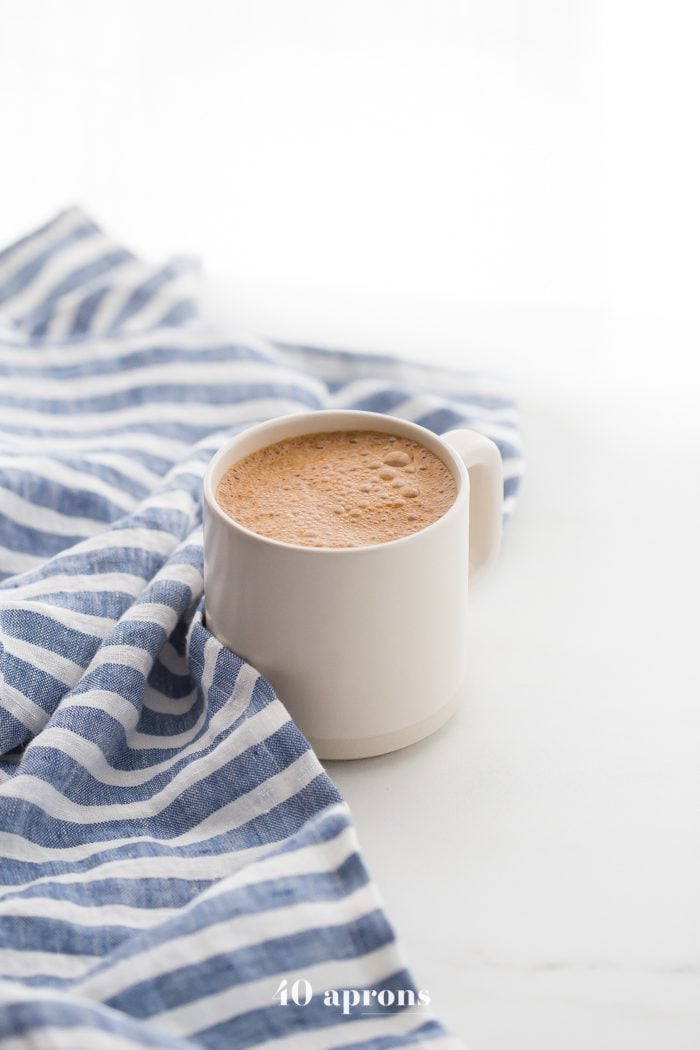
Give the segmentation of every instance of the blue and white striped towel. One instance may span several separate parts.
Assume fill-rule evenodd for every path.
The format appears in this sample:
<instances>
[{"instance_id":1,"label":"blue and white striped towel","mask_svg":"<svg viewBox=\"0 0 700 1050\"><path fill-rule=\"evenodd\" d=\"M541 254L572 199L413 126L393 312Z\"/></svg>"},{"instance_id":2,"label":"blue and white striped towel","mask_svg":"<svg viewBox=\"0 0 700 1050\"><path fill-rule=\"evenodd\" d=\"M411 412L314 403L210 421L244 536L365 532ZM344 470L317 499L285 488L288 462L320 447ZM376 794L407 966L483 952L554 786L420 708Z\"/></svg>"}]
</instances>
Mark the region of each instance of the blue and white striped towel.
<instances>
[{"instance_id":1,"label":"blue and white striped towel","mask_svg":"<svg viewBox=\"0 0 700 1050\"><path fill-rule=\"evenodd\" d=\"M424 1008L406 1006L415 989L360 855L346 805L266 681L209 635L202 622L201 482L205 465L220 443L244 426L278 414L338 405L387 411L440 431L464 422L497 439L507 463L506 506L511 510L521 472L513 406L485 381L375 357L226 339L199 320L188 287L191 271L183 261L153 269L113 242L86 215L73 208L0 254L0 755L0 1050L30 1045L47 1050L124 1050L128 1047L377 1047L448 1045L446 1033ZM384 1001L347 1012L323 1001L323 991L385 990ZM284 978L311 982L309 1005L282 1005L272 997Z\"/></svg>"}]
</instances>

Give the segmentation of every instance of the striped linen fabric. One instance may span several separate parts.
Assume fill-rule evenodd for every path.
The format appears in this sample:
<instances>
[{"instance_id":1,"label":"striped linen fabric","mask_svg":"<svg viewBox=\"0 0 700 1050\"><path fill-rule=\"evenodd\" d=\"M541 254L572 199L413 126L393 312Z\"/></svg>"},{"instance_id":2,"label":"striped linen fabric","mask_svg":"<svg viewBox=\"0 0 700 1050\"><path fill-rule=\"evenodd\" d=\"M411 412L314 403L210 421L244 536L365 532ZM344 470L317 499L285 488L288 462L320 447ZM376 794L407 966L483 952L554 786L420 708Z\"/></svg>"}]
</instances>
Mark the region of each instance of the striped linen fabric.
<instances>
[{"instance_id":1,"label":"striped linen fabric","mask_svg":"<svg viewBox=\"0 0 700 1050\"><path fill-rule=\"evenodd\" d=\"M115 243L79 210L71 208L0 255L0 775L0 1050L31 1045L47 1050L125 1050L132 1047L377 1047L455 1045L418 996L359 850L347 807L266 680L208 633L203 622L201 484L210 455L234 432L274 415L338 406L387 411L440 431L465 423L496 439L506 462L506 512L512 511L522 466L513 404L486 380L376 357L222 336L197 315L193 264L185 259L152 268ZM286 979L288 1005L273 996Z\"/></svg>"}]
</instances>

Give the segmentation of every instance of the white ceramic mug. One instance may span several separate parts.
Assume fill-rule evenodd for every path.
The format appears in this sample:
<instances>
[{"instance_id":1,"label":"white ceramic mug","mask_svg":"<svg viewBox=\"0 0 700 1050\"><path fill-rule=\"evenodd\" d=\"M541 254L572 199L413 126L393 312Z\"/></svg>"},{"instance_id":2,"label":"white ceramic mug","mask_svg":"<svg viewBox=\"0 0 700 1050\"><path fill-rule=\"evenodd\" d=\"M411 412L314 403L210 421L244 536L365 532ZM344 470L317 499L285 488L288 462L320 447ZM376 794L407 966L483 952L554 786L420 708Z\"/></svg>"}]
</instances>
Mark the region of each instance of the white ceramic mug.
<instances>
[{"instance_id":1,"label":"white ceramic mug","mask_svg":"<svg viewBox=\"0 0 700 1050\"><path fill-rule=\"evenodd\" d=\"M321 759L367 758L406 746L432 733L448 719L457 706L466 673L466 624L468 581L494 563L500 543L503 490L502 462L496 444L472 430L454 430L440 437L411 422L377 413L327 410L283 417L252 427L231 440L212 458L204 477L204 556L206 624L219 640L265 675ZM239 459L274 442L308 433L363 429L385 432L417 441L438 456L452 472L458 486L455 501L444 515L420 531L389 542L354 548L316 548L284 543L255 534L228 516L214 498L222 474Z\"/></svg>"}]
</instances>

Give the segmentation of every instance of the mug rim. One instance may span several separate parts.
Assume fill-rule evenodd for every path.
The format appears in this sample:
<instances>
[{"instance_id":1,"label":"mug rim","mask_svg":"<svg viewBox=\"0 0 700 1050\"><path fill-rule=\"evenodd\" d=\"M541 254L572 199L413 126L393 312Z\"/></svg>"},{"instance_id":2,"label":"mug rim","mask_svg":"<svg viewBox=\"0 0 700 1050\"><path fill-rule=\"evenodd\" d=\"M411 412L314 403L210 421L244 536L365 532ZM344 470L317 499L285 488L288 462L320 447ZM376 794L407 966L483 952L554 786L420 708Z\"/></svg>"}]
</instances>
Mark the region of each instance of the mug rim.
<instances>
[{"instance_id":1,"label":"mug rim","mask_svg":"<svg viewBox=\"0 0 700 1050\"><path fill-rule=\"evenodd\" d=\"M224 524L253 540L279 548L311 555L346 555L385 550L420 538L446 524L461 509L468 486L468 472L459 454L440 436L417 423L385 413L348 409L322 409L280 415L261 422L236 434L217 450L208 462L203 479L203 494L208 510L216 515ZM405 427L417 434L417 441L427 447L435 443L440 449L440 458L447 457L448 463L457 484L457 493L453 502L444 514L420 530L386 541L349 547L318 547L279 540L254 532L226 513L218 502L212 484L212 477L216 468L238 442L286 422L291 424L306 420L317 420L330 417L344 417L360 422L370 422L380 420ZM264 442L245 456L268 446ZM272 440L268 444L286 440L283 435ZM340 423L337 429L353 429ZM371 429L371 426L359 426L354 429ZM229 466L236 462L235 458Z\"/></svg>"}]
</instances>

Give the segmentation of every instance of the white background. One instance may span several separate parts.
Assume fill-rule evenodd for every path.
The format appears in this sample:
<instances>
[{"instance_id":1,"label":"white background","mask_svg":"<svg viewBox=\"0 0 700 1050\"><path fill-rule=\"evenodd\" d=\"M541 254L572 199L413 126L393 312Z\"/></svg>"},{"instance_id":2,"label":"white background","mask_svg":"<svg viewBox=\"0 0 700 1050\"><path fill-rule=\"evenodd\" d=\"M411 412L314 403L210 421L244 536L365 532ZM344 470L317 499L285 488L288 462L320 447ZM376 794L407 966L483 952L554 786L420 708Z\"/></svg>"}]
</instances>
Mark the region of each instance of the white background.
<instances>
[{"instance_id":1,"label":"white background","mask_svg":"<svg viewBox=\"0 0 700 1050\"><path fill-rule=\"evenodd\" d=\"M472 303L614 308L687 314L695 311L700 265L696 248L700 236L697 44L700 16L694 4L567 0L128 0L0 0L0 84L3 210L0 233L10 237L71 200L81 203L136 248L154 256L189 250L203 256L209 269L233 276L315 285L436 293Z\"/></svg>"},{"instance_id":2,"label":"white background","mask_svg":"<svg viewBox=\"0 0 700 1050\"><path fill-rule=\"evenodd\" d=\"M1 242L18 236L70 202L80 203L119 238L150 257L197 253L216 278L207 291L211 310L268 334L390 350L509 373L522 407L529 473L498 571L474 599L470 642L473 656L467 703L452 724L424 744L382 760L334 766L331 771L351 804L368 859L421 987L429 989L438 1012L476 1050L696 1050L700 1044L700 934L698 586L700 580L699 413L700 163L698 121L700 15L693 4L590 0L431 0L227 0L0 0Z\"/></svg>"}]
</instances>

